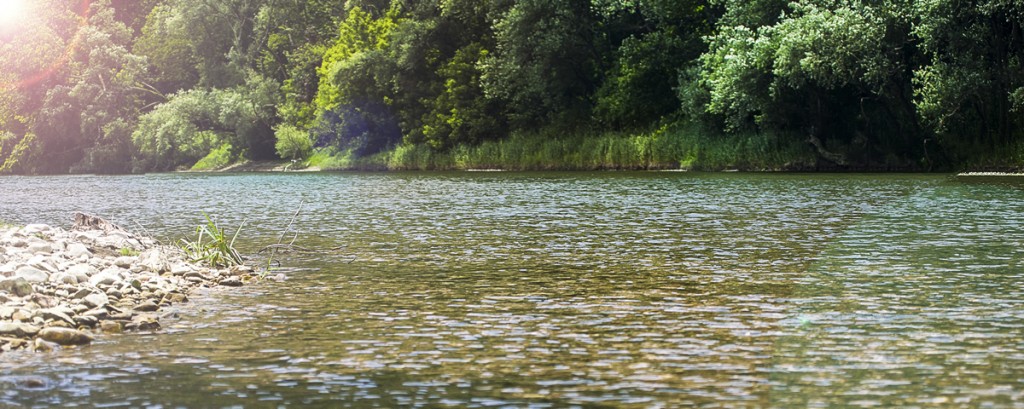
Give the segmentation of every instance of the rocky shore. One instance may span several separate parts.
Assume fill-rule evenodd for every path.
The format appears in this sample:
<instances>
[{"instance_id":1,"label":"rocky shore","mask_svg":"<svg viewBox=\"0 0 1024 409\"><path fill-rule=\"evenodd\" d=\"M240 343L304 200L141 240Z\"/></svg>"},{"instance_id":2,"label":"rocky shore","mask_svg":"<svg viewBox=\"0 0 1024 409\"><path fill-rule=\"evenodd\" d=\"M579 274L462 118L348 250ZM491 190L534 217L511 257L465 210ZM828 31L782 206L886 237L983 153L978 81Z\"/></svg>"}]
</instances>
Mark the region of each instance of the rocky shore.
<instances>
[{"instance_id":1,"label":"rocky shore","mask_svg":"<svg viewBox=\"0 0 1024 409\"><path fill-rule=\"evenodd\" d=\"M0 227L0 352L26 348L43 351L64 346L89 344L97 334L127 331L152 331L160 328L161 308L187 302L190 291L203 286L240 286L252 277L252 269L244 266L214 269L189 262L179 248L159 243L154 239L135 234L98 218L76 213L74 226L70 230L39 224L16 227Z\"/></svg>"}]
</instances>

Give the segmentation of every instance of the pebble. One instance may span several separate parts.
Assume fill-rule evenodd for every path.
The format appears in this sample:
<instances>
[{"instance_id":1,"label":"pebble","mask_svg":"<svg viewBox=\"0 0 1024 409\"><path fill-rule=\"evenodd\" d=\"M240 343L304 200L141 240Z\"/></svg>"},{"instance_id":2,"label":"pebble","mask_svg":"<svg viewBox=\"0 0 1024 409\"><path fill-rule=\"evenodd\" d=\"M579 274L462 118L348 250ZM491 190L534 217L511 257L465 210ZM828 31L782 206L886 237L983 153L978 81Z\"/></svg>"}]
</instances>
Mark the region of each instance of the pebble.
<instances>
[{"instance_id":1,"label":"pebble","mask_svg":"<svg viewBox=\"0 0 1024 409\"><path fill-rule=\"evenodd\" d=\"M75 227L72 231L41 224L33 224L23 227L0 227L0 352L16 349L27 349L43 352L53 351L61 346L90 344L94 338L90 331L113 335L124 331L156 331L160 329L160 309L168 305L188 302L188 294L195 288L219 285L232 287L244 285L240 275L250 276L251 267L239 266L228 269L210 269L189 262L178 247L162 245L150 238L138 236L111 225L92 228Z\"/></svg>"}]
</instances>

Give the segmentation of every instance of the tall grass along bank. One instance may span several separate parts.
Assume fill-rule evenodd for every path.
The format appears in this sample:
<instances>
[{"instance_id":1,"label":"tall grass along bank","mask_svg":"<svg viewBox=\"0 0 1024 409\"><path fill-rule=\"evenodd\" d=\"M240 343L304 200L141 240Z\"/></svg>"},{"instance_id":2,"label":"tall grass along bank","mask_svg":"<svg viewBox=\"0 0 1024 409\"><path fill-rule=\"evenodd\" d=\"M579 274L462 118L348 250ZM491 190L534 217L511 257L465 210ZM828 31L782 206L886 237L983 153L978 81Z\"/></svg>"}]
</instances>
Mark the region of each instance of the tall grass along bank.
<instances>
[{"instance_id":1,"label":"tall grass along bank","mask_svg":"<svg viewBox=\"0 0 1024 409\"><path fill-rule=\"evenodd\" d=\"M519 133L506 139L484 142L474 146L460 145L447 151L436 151L424 145L401 145L389 151L365 157L357 157L350 152L331 149L316 150L304 164L326 170L463 170L486 169L517 170L668 170L672 169L713 171L731 169L757 171L770 171L814 168L819 160L811 148L791 138L765 134L732 135L711 137L695 127L664 126L649 132L630 134L609 132L594 136L581 133L561 134L553 132Z\"/></svg>"}]
</instances>

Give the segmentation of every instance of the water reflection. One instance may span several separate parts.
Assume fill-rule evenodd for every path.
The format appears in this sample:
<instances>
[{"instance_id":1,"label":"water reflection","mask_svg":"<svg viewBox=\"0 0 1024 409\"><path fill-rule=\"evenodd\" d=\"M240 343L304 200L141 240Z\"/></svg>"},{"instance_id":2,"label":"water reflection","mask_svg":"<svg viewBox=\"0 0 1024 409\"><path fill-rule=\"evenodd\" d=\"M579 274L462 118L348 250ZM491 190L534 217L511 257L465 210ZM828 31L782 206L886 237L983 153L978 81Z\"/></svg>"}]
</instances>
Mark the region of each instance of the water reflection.
<instances>
[{"instance_id":1,"label":"water reflection","mask_svg":"<svg viewBox=\"0 0 1024 409\"><path fill-rule=\"evenodd\" d=\"M345 246L342 251L291 255L281 261L290 280L197 297L158 333L106 337L92 347L45 356L10 354L0 361L3 404L218 407L235 405L256 406L392 407L397 406L520 407L611 406L619 407L754 406L1016 406L1020 405L1024 287L1021 275L1024 211L1019 190L984 184L963 184L936 177L896 176L601 174L391 174L92 177L79 179L104 194L74 194L51 202L37 199L63 188L63 178L0 179L2 187L19 193L0 199L0 219L62 222L71 203L123 221L146 220L157 234L186 231L202 208L232 226L247 218L249 249L278 241L280 231L299 205L298 244L319 250ZM189 199L206 192L200 205Z\"/></svg>"}]
</instances>

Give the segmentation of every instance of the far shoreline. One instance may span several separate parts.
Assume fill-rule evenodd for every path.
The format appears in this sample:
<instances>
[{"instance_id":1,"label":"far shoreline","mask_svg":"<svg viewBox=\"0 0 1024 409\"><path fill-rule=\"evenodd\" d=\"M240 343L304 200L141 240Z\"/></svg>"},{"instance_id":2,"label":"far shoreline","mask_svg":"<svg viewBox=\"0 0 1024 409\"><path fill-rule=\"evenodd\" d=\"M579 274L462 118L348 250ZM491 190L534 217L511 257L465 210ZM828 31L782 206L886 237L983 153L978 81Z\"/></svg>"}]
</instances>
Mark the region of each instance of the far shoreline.
<instances>
[{"instance_id":1,"label":"far shoreline","mask_svg":"<svg viewBox=\"0 0 1024 409\"><path fill-rule=\"evenodd\" d=\"M852 167L822 166L813 168L802 166L789 168L785 167L774 169L753 169L737 167L706 169L659 167L646 168L640 167L605 167L585 168L563 167L545 167L521 169L510 169L499 167L473 168L445 167L441 168L411 169L404 168L392 169L383 166L339 168L322 168L318 166L302 167L302 163L282 160L265 160L263 161L245 161L232 164L221 168L205 170L184 169L172 173L216 174L221 173L325 173L348 172L457 172L480 173L523 172L618 172L622 171L672 173L795 173L812 174L816 173L827 174L833 173L848 174L906 174L910 173L931 174L948 174L959 178L1008 177L1024 177L1024 172L1013 170L949 170L931 171L920 169L863 166Z\"/></svg>"}]
</instances>

